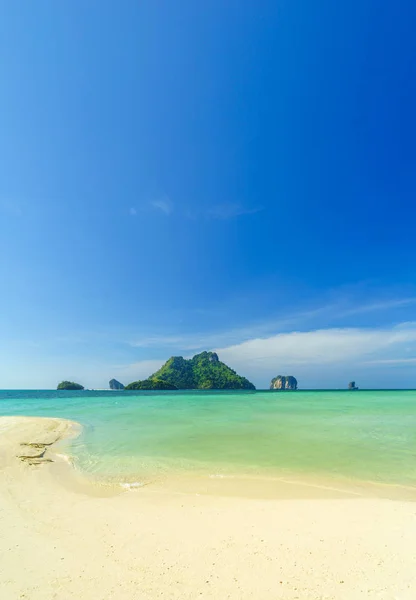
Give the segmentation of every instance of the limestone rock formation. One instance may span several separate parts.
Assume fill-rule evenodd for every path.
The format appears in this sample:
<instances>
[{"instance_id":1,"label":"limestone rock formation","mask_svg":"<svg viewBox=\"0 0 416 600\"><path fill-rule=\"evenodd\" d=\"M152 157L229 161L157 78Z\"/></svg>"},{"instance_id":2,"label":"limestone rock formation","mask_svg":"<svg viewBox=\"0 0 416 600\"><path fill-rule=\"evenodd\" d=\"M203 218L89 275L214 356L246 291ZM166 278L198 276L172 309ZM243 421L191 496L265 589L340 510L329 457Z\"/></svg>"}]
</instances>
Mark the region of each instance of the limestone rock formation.
<instances>
[{"instance_id":1,"label":"limestone rock formation","mask_svg":"<svg viewBox=\"0 0 416 600\"><path fill-rule=\"evenodd\" d=\"M286 376L278 375L271 380L270 389L281 390L297 390L297 381L295 377L291 376Z\"/></svg>"},{"instance_id":2,"label":"limestone rock formation","mask_svg":"<svg viewBox=\"0 0 416 600\"><path fill-rule=\"evenodd\" d=\"M351 381L348 385L348 389L351 390L358 390L359 388L355 385L355 381Z\"/></svg>"},{"instance_id":3,"label":"limestone rock formation","mask_svg":"<svg viewBox=\"0 0 416 600\"><path fill-rule=\"evenodd\" d=\"M210 353L209 354L209 359L208 357L209 362L219 362L219 358L217 353L213 352L212 352Z\"/></svg>"},{"instance_id":4,"label":"limestone rock formation","mask_svg":"<svg viewBox=\"0 0 416 600\"><path fill-rule=\"evenodd\" d=\"M109 382L109 386L111 390L125 390L124 385L115 379L111 379Z\"/></svg>"}]
</instances>

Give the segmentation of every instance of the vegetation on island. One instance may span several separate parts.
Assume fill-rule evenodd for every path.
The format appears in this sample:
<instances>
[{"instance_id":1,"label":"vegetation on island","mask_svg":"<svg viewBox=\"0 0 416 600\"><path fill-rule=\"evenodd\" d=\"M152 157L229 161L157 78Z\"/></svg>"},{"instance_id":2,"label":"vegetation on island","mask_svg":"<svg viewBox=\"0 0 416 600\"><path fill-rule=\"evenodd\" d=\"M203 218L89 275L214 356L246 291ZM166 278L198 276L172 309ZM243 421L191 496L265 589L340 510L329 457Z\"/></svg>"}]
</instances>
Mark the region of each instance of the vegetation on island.
<instances>
[{"instance_id":1,"label":"vegetation on island","mask_svg":"<svg viewBox=\"0 0 416 600\"><path fill-rule=\"evenodd\" d=\"M69 390L73 391L80 390L84 390L83 386L77 383L68 381L64 381L60 383L59 383L57 387L57 390Z\"/></svg>"},{"instance_id":2,"label":"vegetation on island","mask_svg":"<svg viewBox=\"0 0 416 600\"><path fill-rule=\"evenodd\" d=\"M196 355L191 359L185 359L182 357L172 357L157 371L147 380L135 382L126 386L126 389L178 389L182 390L189 389L214 389L218 390L233 389L239 389L254 390L255 386L244 377L240 376L232 369L219 360L218 355L213 352L203 352ZM166 384L174 387L168 388L164 387ZM144 385L153 387L142 387Z\"/></svg>"},{"instance_id":3,"label":"vegetation on island","mask_svg":"<svg viewBox=\"0 0 416 600\"><path fill-rule=\"evenodd\" d=\"M150 378L146 380L140 380L129 384L123 389L128 390L177 390L178 388L168 382L161 379L154 378Z\"/></svg>"},{"instance_id":4,"label":"vegetation on island","mask_svg":"<svg viewBox=\"0 0 416 600\"><path fill-rule=\"evenodd\" d=\"M291 376L286 376L278 375L271 380L270 389L281 390L297 390L297 381L295 377Z\"/></svg>"}]
</instances>

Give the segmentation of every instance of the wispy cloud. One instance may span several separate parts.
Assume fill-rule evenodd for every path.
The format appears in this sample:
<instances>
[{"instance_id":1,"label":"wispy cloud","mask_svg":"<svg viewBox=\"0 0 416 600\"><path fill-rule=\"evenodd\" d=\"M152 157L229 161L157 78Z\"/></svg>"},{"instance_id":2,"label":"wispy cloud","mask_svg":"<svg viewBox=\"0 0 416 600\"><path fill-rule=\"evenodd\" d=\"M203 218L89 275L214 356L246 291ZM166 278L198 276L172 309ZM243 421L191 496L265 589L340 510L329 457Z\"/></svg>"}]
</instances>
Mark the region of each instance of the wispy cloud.
<instances>
[{"instance_id":1,"label":"wispy cloud","mask_svg":"<svg viewBox=\"0 0 416 600\"><path fill-rule=\"evenodd\" d=\"M135 207L131 207L129 210L130 217L131 216L137 216L137 209Z\"/></svg>"},{"instance_id":2,"label":"wispy cloud","mask_svg":"<svg viewBox=\"0 0 416 600\"><path fill-rule=\"evenodd\" d=\"M237 203L225 203L211 206L206 212L206 216L210 218L215 219L225 220L230 219L244 215L249 215L257 213L265 209L261 206L249 208Z\"/></svg>"},{"instance_id":3,"label":"wispy cloud","mask_svg":"<svg viewBox=\"0 0 416 600\"><path fill-rule=\"evenodd\" d=\"M358 360L388 350L403 351L403 344L416 343L416 326L407 327L397 326L389 329L340 328L284 333L265 338L249 340L239 344L225 348L217 348L218 352L234 360L242 361L246 360L260 362L265 366L273 366L278 361L286 365L311 364L321 365L335 363L348 360Z\"/></svg>"},{"instance_id":4,"label":"wispy cloud","mask_svg":"<svg viewBox=\"0 0 416 600\"><path fill-rule=\"evenodd\" d=\"M164 198L153 200L150 203L151 207L156 210L159 211L167 216L169 216L173 211L173 204L171 200L167 197L164 197Z\"/></svg>"},{"instance_id":5,"label":"wispy cloud","mask_svg":"<svg viewBox=\"0 0 416 600\"><path fill-rule=\"evenodd\" d=\"M238 327L228 328L211 332L197 331L190 333L177 333L157 335L138 335L128 343L133 347L148 348L173 348L182 352L231 346L259 338L264 339L279 335L294 335L294 332L323 331L341 332L356 331L356 328L331 327L329 323L340 322L343 318L364 313L382 313L386 310L390 317L393 309L411 305L416 303L416 298L409 297L405 299L387 300L383 302L366 303L354 306L349 306L342 302L322 305L308 310L302 310L284 314L279 318L256 322ZM416 324L412 322L405 322L395 326L395 332L412 331L416 328Z\"/></svg>"},{"instance_id":6,"label":"wispy cloud","mask_svg":"<svg viewBox=\"0 0 416 600\"><path fill-rule=\"evenodd\" d=\"M370 365L378 365L397 366L401 366L416 365L416 358L412 357L413 358L407 358L387 359L383 359L367 361L365 364Z\"/></svg>"},{"instance_id":7,"label":"wispy cloud","mask_svg":"<svg viewBox=\"0 0 416 600\"><path fill-rule=\"evenodd\" d=\"M388 310L396 308L404 307L416 304L416 297L407 297L409 298L387 300L385 301L359 305L357 306L346 309L343 311L342 316L353 315L363 313L381 311Z\"/></svg>"},{"instance_id":8,"label":"wispy cloud","mask_svg":"<svg viewBox=\"0 0 416 600\"><path fill-rule=\"evenodd\" d=\"M269 333L271 328L275 329L284 322L274 322L274 328L271 323L263 324L255 324L245 327L238 327L210 333L202 332L197 332L189 334L175 335L168 335L138 336L128 343L133 347L142 348L160 348L175 349L175 351L185 352L197 351L201 349L211 349L220 345L228 345L242 342L256 336Z\"/></svg>"},{"instance_id":9,"label":"wispy cloud","mask_svg":"<svg viewBox=\"0 0 416 600\"><path fill-rule=\"evenodd\" d=\"M165 360L160 359L146 360L139 361L126 365L116 365L107 370L114 375L112 375L124 383L130 383L130 382L148 378L152 374L156 371L164 364Z\"/></svg>"}]
</instances>

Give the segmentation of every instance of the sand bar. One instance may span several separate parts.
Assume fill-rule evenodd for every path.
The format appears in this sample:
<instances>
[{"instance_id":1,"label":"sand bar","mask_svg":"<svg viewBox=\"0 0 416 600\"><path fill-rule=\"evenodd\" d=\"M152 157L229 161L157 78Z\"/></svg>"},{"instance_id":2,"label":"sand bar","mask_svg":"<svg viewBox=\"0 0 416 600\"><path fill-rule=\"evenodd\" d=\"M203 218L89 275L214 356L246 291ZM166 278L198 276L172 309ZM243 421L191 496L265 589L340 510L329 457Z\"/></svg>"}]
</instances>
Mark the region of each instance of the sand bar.
<instances>
[{"instance_id":1,"label":"sand bar","mask_svg":"<svg viewBox=\"0 0 416 600\"><path fill-rule=\"evenodd\" d=\"M59 455L59 439L76 433L76 425L65 420L13 417L0 418L0 596L1 600L42 599L126 600L215 598L220 599L337 599L374 598L380 600L414 600L416 596L416 502L357 496L347 496L307 497L258 498L175 492L168 488L147 487L119 493L108 493L96 486L80 481Z\"/></svg>"}]
</instances>

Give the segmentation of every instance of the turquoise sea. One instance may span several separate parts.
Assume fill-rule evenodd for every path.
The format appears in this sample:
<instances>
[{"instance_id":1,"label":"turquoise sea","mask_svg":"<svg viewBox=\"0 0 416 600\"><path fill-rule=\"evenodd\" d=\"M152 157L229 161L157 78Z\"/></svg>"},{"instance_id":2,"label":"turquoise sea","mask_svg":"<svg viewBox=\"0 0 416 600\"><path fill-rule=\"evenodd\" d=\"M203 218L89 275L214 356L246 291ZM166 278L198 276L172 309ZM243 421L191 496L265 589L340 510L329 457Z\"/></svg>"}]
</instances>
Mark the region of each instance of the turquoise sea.
<instances>
[{"instance_id":1,"label":"turquoise sea","mask_svg":"<svg viewBox=\"0 0 416 600\"><path fill-rule=\"evenodd\" d=\"M195 473L215 476L280 476L284 474L329 476L357 480L416 486L416 391L375 391L217 392L124 392L96 391L74 392L39 391L0 391L0 415L14 415L62 417L77 421L83 426L82 434L66 449L73 458L76 467L101 480L124 482L145 482L172 472L184 474Z\"/></svg>"}]
</instances>

